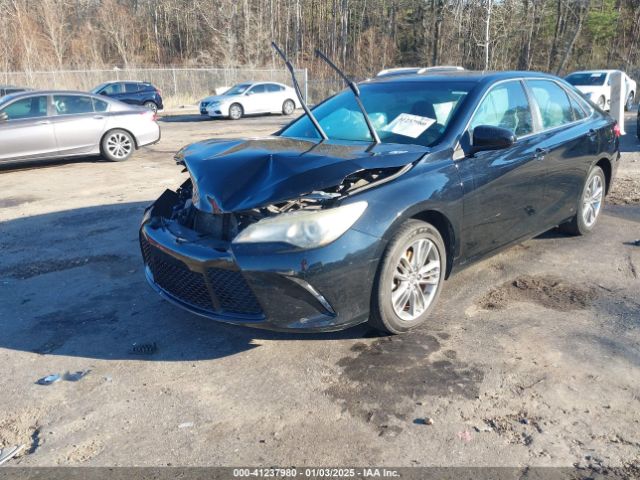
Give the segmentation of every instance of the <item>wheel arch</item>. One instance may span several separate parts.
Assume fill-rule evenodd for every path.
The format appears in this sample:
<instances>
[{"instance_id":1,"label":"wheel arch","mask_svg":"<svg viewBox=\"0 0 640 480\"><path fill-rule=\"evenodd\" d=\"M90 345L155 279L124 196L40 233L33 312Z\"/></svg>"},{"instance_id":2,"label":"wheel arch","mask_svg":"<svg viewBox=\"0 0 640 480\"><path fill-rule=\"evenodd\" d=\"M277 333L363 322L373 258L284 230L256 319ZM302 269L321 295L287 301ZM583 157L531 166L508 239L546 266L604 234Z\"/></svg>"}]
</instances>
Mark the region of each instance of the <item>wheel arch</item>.
<instances>
[{"instance_id":1,"label":"wheel arch","mask_svg":"<svg viewBox=\"0 0 640 480\"><path fill-rule=\"evenodd\" d=\"M453 262L456 252L456 234L452 223L448 217L440 211L430 209L414 213L410 218L426 222L434 226L438 231L442 237L446 249L447 261L447 265L445 279L449 277L453 266Z\"/></svg>"},{"instance_id":2,"label":"wheel arch","mask_svg":"<svg viewBox=\"0 0 640 480\"><path fill-rule=\"evenodd\" d=\"M602 169L605 176L605 195L609 193L611 184L612 176L612 166L610 160L607 158L602 158L593 165L599 167Z\"/></svg>"},{"instance_id":3,"label":"wheel arch","mask_svg":"<svg viewBox=\"0 0 640 480\"><path fill-rule=\"evenodd\" d=\"M102 144L104 140L107 135L114 131L119 130L123 131L129 134L132 138L134 142L134 146L137 151L139 149L138 142L137 138L136 137L131 131L126 128L119 127L115 127L109 129L101 136L99 145L100 147L101 152L102 150Z\"/></svg>"}]
</instances>

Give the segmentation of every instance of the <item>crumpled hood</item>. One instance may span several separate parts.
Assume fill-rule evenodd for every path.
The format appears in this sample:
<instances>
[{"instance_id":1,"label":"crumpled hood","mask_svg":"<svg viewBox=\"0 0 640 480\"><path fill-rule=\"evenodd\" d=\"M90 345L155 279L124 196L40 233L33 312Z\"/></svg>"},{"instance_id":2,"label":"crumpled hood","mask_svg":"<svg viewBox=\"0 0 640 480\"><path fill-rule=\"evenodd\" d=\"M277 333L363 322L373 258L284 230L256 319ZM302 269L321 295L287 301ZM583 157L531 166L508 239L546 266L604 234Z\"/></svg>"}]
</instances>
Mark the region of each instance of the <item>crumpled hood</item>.
<instances>
[{"instance_id":1,"label":"crumpled hood","mask_svg":"<svg viewBox=\"0 0 640 480\"><path fill-rule=\"evenodd\" d=\"M428 152L429 148L412 145L382 144L373 146L365 143L315 142L276 136L262 138L238 140L210 140L193 144L182 149L176 156L178 163L184 163L190 173L194 186L194 204L199 210L210 213L224 213L247 210L300 197L305 194L339 185L347 176L362 170L378 168L401 167L418 160Z\"/></svg>"}]
</instances>

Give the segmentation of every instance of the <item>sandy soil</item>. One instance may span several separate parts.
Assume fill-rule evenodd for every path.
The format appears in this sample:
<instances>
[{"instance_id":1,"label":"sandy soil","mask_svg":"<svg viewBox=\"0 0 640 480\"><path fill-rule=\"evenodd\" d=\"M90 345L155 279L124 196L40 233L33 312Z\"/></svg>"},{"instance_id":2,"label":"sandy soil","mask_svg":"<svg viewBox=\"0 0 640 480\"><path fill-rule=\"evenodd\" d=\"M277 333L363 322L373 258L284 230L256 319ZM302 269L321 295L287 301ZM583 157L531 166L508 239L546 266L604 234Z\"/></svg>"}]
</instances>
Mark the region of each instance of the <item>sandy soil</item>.
<instances>
[{"instance_id":1,"label":"sandy soil","mask_svg":"<svg viewBox=\"0 0 640 480\"><path fill-rule=\"evenodd\" d=\"M114 164L91 159L12 169L0 173L0 332L1 387L0 394L0 447L20 443L28 446L11 466L93 465L431 465L580 466L590 471L609 466L637 472L640 445L640 248L632 243L640 237L640 147L630 115L622 165L608 205L593 236L575 239L552 231L465 270L448 280L431 323L406 336L379 337L364 325L336 334L288 335L225 326L188 314L163 301L145 284L136 232L143 208L166 188L175 188L185 176L171 159L178 147L200 139L271 133L286 120L277 116L237 121L202 121L196 114L165 118L161 143L142 150L129 162ZM80 381L62 380L47 387L34 383L45 375L90 369ZM156 345L136 352L133 344Z\"/></svg>"}]
</instances>

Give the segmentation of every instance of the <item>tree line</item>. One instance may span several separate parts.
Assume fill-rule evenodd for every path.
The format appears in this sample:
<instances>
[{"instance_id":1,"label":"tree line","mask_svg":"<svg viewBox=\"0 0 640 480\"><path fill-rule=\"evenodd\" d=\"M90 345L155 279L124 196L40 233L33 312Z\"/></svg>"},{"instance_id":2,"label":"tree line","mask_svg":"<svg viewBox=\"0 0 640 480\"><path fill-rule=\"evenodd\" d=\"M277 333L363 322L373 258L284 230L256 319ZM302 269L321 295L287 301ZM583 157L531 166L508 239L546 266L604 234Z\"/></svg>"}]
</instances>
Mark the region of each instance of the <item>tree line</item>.
<instances>
[{"instance_id":1,"label":"tree line","mask_svg":"<svg viewBox=\"0 0 640 480\"><path fill-rule=\"evenodd\" d=\"M365 77L385 67L400 66L460 65L470 69L515 69L547 71L558 74L581 68L620 68L640 75L640 2L636 0L0 0L0 71L25 71L143 66L280 66L279 60L269 46L271 39L279 42L298 67L309 67L315 75L328 75L328 70L314 59L313 50L318 47L354 76Z\"/></svg>"}]
</instances>

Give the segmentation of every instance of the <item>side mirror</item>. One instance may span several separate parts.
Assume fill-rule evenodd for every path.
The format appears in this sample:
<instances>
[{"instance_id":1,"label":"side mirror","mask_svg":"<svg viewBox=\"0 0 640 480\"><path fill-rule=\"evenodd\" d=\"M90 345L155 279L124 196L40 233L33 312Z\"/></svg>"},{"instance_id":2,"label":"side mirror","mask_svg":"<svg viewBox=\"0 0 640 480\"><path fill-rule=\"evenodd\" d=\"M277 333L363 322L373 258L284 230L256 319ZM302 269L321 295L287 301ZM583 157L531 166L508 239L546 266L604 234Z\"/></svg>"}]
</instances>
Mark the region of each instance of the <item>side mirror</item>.
<instances>
[{"instance_id":1,"label":"side mirror","mask_svg":"<svg viewBox=\"0 0 640 480\"><path fill-rule=\"evenodd\" d=\"M8 114L5 112L0 112L0 123L5 122L7 122L9 119Z\"/></svg>"},{"instance_id":2,"label":"side mirror","mask_svg":"<svg viewBox=\"0 0 640 480\"><path fill-rule=\"evenodd\" d=\"M507 148L513 145L516 140L516 136L509 130L504 128L485 125L481 125L474 128L473 133L473 142L472 151L474 152L492 150L498 150Z\"/></svg>"}]
</instances>

